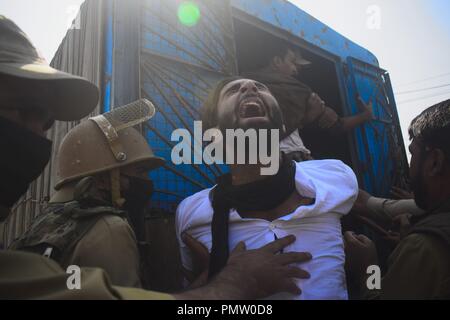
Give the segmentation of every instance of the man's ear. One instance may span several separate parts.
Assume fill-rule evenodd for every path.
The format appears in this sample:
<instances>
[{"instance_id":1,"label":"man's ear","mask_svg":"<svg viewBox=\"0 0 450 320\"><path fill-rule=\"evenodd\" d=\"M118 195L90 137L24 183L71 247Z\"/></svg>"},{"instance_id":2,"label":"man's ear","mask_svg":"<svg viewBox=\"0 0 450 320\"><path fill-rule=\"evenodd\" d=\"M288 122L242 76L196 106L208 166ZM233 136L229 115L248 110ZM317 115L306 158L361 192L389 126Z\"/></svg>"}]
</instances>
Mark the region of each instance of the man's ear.
<instances>
[{"instance_id":1,"label":"man's ear","mask_svg":"<svg viewBox=\"0 0 450 320\"><path fill-rule=\"evenodd\" d=\"M446 163L446 157L444 152L440 149L435 149L429 153L429 168L428 172L431 177L440 176L442 175L445 169Z\"/></svg>"}]
</instances>

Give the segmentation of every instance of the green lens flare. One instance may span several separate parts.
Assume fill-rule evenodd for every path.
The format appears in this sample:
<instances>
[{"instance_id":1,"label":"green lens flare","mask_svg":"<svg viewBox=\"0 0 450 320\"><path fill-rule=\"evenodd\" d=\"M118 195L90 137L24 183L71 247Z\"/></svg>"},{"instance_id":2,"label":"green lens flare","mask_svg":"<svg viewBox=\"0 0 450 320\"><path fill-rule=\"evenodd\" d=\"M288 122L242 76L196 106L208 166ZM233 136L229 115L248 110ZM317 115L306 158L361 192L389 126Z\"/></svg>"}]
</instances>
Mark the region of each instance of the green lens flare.
<instances>
[{"instance_id":1,"label":"green lens flare","mask_svg":"<svg viewBox=\"0 0 450 320\"><path fill-rule=\"evenodd\" d=\"M199 6L195 3L190 1L186 1L186 2L181 3L178 9L178 17L181 23L186 26L190 27L195 26L198 22L201 16L201 14Z\"/></svg>"}]
</instances>

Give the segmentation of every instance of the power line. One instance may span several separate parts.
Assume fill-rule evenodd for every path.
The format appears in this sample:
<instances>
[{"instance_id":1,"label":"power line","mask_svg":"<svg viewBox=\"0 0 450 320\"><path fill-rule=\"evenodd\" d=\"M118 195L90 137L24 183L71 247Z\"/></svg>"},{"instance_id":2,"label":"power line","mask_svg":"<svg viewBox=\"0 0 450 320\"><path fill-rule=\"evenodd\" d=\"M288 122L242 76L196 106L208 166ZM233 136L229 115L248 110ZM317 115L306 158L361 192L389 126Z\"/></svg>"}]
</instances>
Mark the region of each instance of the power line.
<instances>
[{"instance_id":1,"label":"power line","mask_svg":"<svg viewBox=\"0 0 450 320\"><path fill-rule=\"evenodd\" d=\"M406 100L404 101L400 101L396 103L400 104L403 104L411 102L418 101L430 98L432 98L440 96L449 94L450 96L450 91L446 91L448 92L444 92L437 94L430 95L418 98Z\"/></svg>"},{"instance_id":2,"label":"power line","mask_svg":"<svg viewBox=\"0 0 450 320\"><path fill-rule=\"evenodd\" d=\"M443 85L431 87L420 89L412 90L408 91L398 92L396 93L397 95L408 94L420 92L427 91L435 89L442 88L450 86L450 84L447 84Z\"/></svg>"},{"instance_id":3,"label":"power line","mask_svg":"<svg viewBox=\"0 0 450 320\"><path fill-rule=\"evenodd\" d=\"M418 83L424 82L426 81L435 79L440 78L445 76L450 75L450 71L449 73L442 74L434 76L420 80L417 80L412 82L399 85L396 87L402 87L407 86Z\"/></svg>"}]
</instances>

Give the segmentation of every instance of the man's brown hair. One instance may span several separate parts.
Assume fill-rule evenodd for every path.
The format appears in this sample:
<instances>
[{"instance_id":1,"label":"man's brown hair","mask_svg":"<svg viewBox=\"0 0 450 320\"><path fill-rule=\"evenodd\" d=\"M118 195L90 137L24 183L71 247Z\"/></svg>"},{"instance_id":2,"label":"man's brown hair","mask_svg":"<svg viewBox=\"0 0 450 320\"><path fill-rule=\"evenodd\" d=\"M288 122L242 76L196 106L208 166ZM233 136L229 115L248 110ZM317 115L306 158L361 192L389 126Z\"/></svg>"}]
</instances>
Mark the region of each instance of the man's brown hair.
<instances>
[{"instance_id":1,"label":"man's brown hair","mask_svg":"<svg viewBox=\"0 0 450 320\"><path fill-rule=\"evenodd\" d=\"M218 103L220 98L220 94L224 87L228 84L234 81L242 79L241 77L236 76L232 77L229 77L222 80L216 84L214 88L213 88L204 102L201 111L201 118L204 131L216 127L218 123L217 115L217 111Z\"/></svg>"}]
</instances>

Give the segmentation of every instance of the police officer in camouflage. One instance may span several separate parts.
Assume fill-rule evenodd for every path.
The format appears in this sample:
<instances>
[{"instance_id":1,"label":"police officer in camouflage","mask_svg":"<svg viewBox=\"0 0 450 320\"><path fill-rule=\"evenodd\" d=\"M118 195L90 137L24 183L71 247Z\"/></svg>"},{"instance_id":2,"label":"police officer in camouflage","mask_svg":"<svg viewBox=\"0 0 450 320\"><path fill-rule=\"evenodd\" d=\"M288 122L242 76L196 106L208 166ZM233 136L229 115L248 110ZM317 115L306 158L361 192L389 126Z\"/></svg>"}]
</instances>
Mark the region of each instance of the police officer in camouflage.
<instances>
[{"instance_id":1,"label":"police officer in camouflage","mask_svg":"<svg viewBox=\"0 0 450 320\"><path fill-rule=\"evenodd\" d=\"M29 185L44 169L51 156L51 141L45 138L45 133L52 125L54 120L73 121L86 117L98 103L98 89L87 80L50 68L24 33L10 20L0 15L0 149L2 153L0 160L0 221L9 216L11 207L26 191ZM67 285L69 276L56 262L41 255L24 251L0 250L0 299L211 299L257 299L279 292L297 289L293 284L293 280L302 270L290 264L305 262L305 255L293 252L279 253L294 241L294 237L285 237L257 250L247 250L242 242L230 256L230 261L221 273L203 287L172 295L126 287L113 286L106 272L99 268L80 268L80 290L70 290ZM140 176L133 164L148 162L151 153L148 148L140 153L145 158L114 142L127 140L137 146L142 139L132 127L117 125L113 116L109 119L97 118L73 130L66 138L76 136L77 130L86 130L86 134L98 129L107 134L109 150L117 161L110 167L96 166L105 170L101 172L87 172L85 177L70 175L70 172L83 172L73 169L85 165L76 154L68 163L67 171L60 170L59 192L51 203L61 209L53 214L53 222L75 220L90 213L103 217L103 207L108 201L108 215L118 219L122 213L118 207L127 205L125 199L130 198L124 190L132 190L129 176ZM44 242L44 252L51 256L58 253L58 242L52 243ZM101 144L92 149L91 160L95 162L104 157L99 157ZM76 148L90 141L88 137L66 146ZM121 124L138 124L126 120L131 117L119 118ZM107 123L111 124L118 135L114 135ZM99 210L86 210L94 205ZM127 161L129 166L117 165ZM62 228L64 233L72 228ZM85 129L90 126L96 129ZM116 208L112 211L111 204ZM94 254L102 255L101 251Z\"/></svg>"},{"instance_id":2,"label":"police officer in camouflage","mask_svg":"<svg viewBox=\"0 0 450 320\"><path fill-rule=\"evenodd\" d=\"M97 267L105 270L114 285L133 287L141 287L141 274L139 254L135 233L129 222L130 218L134 218L136 229L143 227L145 210L152 193L152 182L146 177L149 171L163 164L164 160L155 156L143 136L132 126L149 119L156 113L153 106L148 100L140 100L132 104L116 109L111 112L89 119L71 130L63 140L59 150L57 161L57 182L55 187L57 191L44 211L32 224L31 228L22 236L12 244L11 249L20 249L42 254L55 260L64 268L73 265L84 267Z\"/></svg>"}]
</instances>

